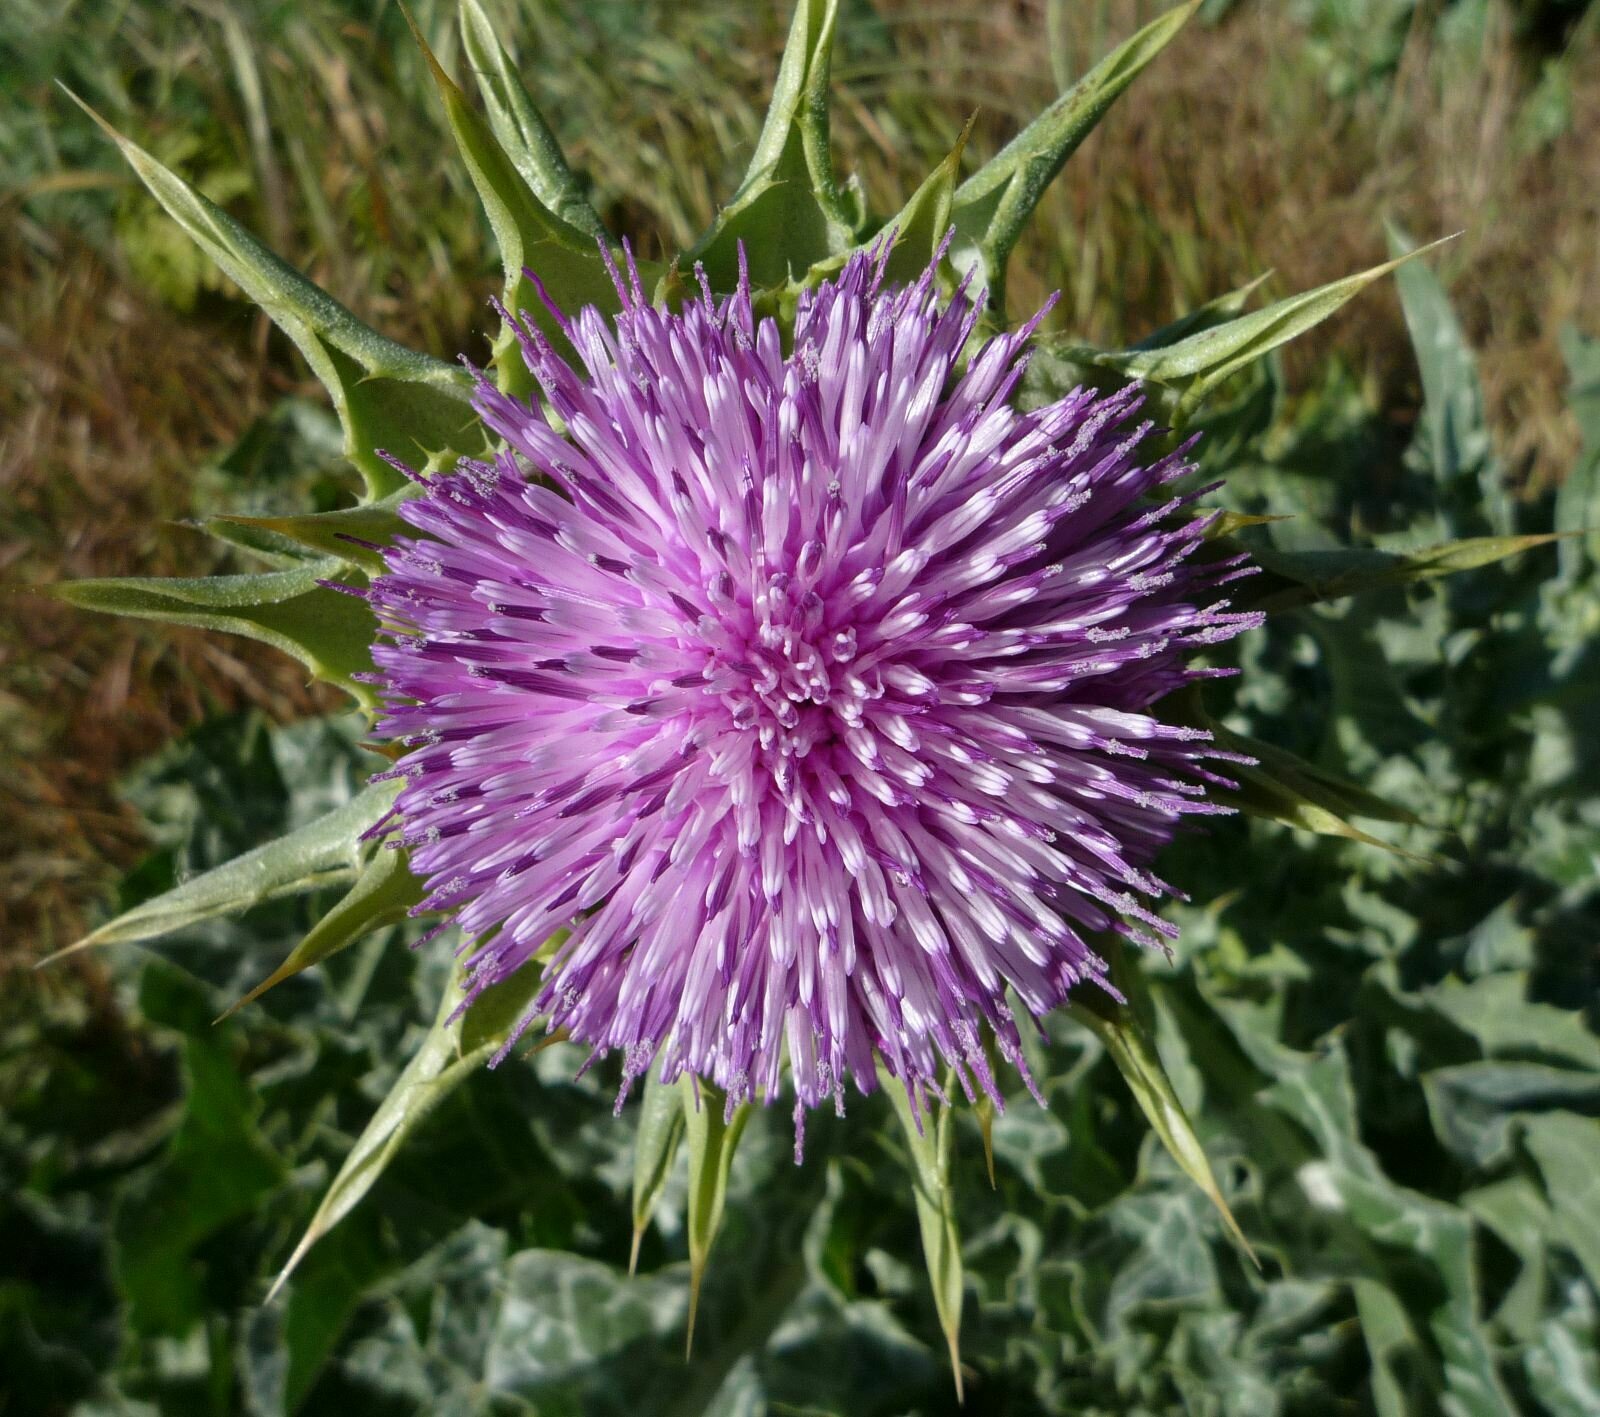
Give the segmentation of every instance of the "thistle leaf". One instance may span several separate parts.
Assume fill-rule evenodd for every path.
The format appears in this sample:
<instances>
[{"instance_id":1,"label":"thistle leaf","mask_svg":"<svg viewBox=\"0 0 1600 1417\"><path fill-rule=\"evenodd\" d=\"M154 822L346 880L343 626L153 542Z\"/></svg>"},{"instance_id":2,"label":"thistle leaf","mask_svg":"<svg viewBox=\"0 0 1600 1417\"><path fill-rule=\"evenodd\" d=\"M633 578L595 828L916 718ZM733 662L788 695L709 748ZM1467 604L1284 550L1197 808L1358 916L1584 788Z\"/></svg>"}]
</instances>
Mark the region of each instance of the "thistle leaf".
<instances>
[{"instance_id":1,"label":"thistle leaf","mask_svg":"<svg viewBox=\"0 0 1600 1417\"><path fill-rule=\"evenodd\" d=\"M214 535L256 550L270 550L274 538L287 549L297 546L325 557L334 556L374 573L385 570L384 558L347 538L386 545L408 529L396 512L400 504L419 493L417 485L408 481L403 487L378 500L328 512L272 517L256 517L228 514L208 518L203 526Z\"/></svg>"},{"instance_id":2,"label":"thistle leaf","mask_svg":"<svg viewBox=\"0 0 1600 1417\"><path fill-rule=\"evenodd\" d=\"M911 1175L925 1261L937 1313L946 1339L958 1402L964 1399L959 1349L959 1335L964 1293L964 1274L953 1193L950 1183L951 1107L929 1099L919 1111L906 1085L890 1073L879 1063L878 1077L893 1106L910 1152Z\"/></svg>"},{"instance_id":3,"label":"thistle leaf","mask_svg":"<svg viewBox=\"0 0 1600 1417\"><path fill-rule=\"evenodd\" d=\"M741 185L685 259L683 264L703 263L714 289L731 289L737 278L737 246L744 242L753 282L765 286L781 286L828 257L850 249L861 220L859 204L836 182L829 143L828 94L831 52L837 20L838 0L798 0L761 136Z\"/></svg>"},{"instance_id":4,"label":"thistle leaf","mask_svg":"<svg viewBox=\"0 0 1600 1417\"><path fill-rule=\"evenodd\" d=\"M439 63L409 12L402 7L413 37L429 67L444 106L449 126L490 222L505 270L504 302L509 310L526 312L566 358L576 358L567 339L541 301L537 299L523 271L534 270L553 299L564 311L573 312L589 304L611 312L619 308L619 298L595 233L573 225L549 209L530 186L491 129ZM512 330L503 329L495 347L495 361L505 387L522 391L528 380Z\"/></svg>"},{"instance_id":5,"label":"thistle leaf","mask_svg":"<svg viewBox=\"0 0 1600 1417\"><path fill-rule=\"evenodd\" d=\"M1289 520L1288 516L1247 514L1226 510L1216 513L1209 509L1203 509L1200 515L1215 517L1205 530L1204 536L1206 541L1217 541L1231 536L1238 531L1246 528ZM1242 594L1238 600L1246 598Z\"/></svg>"},{"instance_id":6,"label":"thistle leaf","mask_svg":"<svg viewBox=\"0 0 1600 1417\"><path fill-rule=\"evenodd\" d=\"M483 990L461 1018L460 1044L462 1053L473 1053L481 1050L498 1051L507 1038L531 1021L529 1014L531 1003L541 984L546 963L568 933L559 929L527 963L519 967L507 978ZM535 1052L567 1037L565 1030L557 1030L540 1039L529 1052Z\"/></svg>"},{"instance_id":7,"label":"thistle leaf","mask_svg":"<svg viewBox=\"0 0 1600 1417\"><path fill-rule=\"evenodd\" d=\"M369 497L385 496L403 483L401 476L374 452L382 447L418 468L451 464L460 453L481 451L484 441L469 403L472 382L464 370L406 348L372 330L335 299L282 260L228 214L123 135L85 103L67 92L115 143L150 193L215 264L291 338L329 393L344 429L344 453L362 474Z\"/></svg>"},{"instance_id":8,"label":"thistle leaf","mask_svg":"<svg viewBox=\"0 0 1600 1417\"><path fill-rule=\"evenodd\" d=\"M749 1118L750 1104L741 1102L728 1116L724 1091L713 1084L686 1074L680 1078L678 1087L689 1158L687 1225L691 1281L685 1352L691 1353L700 1291L708 1258L722 1221L732 1157Z\"/></svg>"},{"instance_id":9,"label":"thistle leaf","mask_svg":"<svg viewBox=\"0 0 1600 1417\"><path fill-rule=\"evenodd\" d=\"M1272 275L1274 271L1268 270L1237 289L1216 297L1168 324L1159 328L1131 347L1135 352L1165 348L1195 334L1214 327L1240 315L1252 296Z\"/></svg>"},{"instance_id":10,"label":"thistle leaf","mask_svg":"<svg viewBox=\"0 0 1600 1417\"><path fill-rule=\"evenodd\" d=\"M1453 238L1448 237L1367 270L1203 330L1165 346L1112 353L1064 345L1055 350L1058 357L1163 388L1167 405L1164 413L1176 428L1183 425L1215 387L1257 360L1325 320L1373 282Z\"/></svg>"},{"instance_id":11,"label":"thistle leaf","mask_svg":"<svg viewBox=\"0 0 1600 1417\"><path fill-rule=\"evenodd\" d=\"M1543 1176L1552 1204L1554 1228L1588 1275L1591 1284L1600 1286L1600 1174L1596 1173L1595 1158L1600 1152L1600 1123L1590 1117L1569 1113L1530 1117L1524 1123L1525 1144Z\"/></svg>"},{"instance_id":12,"label":"thistle leaf","mask_svg":"<svg viewBox=\"0 0 1600 1417\"><path fill-rule=\"evenodd\" d=\"M809 287L837 276L851 256L862 248L892 236L893 244L884 269L889 283L911 283L921 276L949 230L951 207L961 156L973 125L970 120L954 148L927 178L899 212L862 244L818 262L807 272L803 284Z\"/></svg>"},{"instance_id":13,"label":"thistle leaf","mask_svg":"<svg viewBox=\"0 0 1600 1417\"><path fill-rule=\"evenodd\" d=\"M239 634L268 643L302 661L315 677L340 685L365 708L377 702L371 688L351 676L372 669L370 647L378 625L365 601L317 584L346 570L342 562L321 559L293 569L250 574L192 578L109 578L64 582L50 588L53 595L81 608Z\"/></svg>"},{"instance_id":14,"label":"thistle leaf","mask_svg":"<svg viewBox=\"0 0 1600 1417\"><path fill-rule=\"evenodd\" d=\"M1580 573L1586 558L1591 564L1600 564L1600 338L1586 338L1576 327L1568 325L1561 331L1560 342L1569 377L1568 403L1583 440L1578 460L1555 493L1555 529L1581 539L1562 547L1563 573L1572 579Z\"/></svg>"},{"instance_id":15,"label":"thistle leaf","mask_svg":"<svg viewBox=\"0 0 1600 1417\"><path fill-rule=\"evenodd\" d=\"M965 181L955 194L953 216L957 234L951 257L960 271L977 268L976 285L986 293L990 311L1003 321L1005 272L1010 253L1050 182L1118 97L1175 36L1203 1L1188 0L1135 33L1044 111L992 159Z\"/></svg>"},{"instance_id":16,"label":"thistle leaf","mask_svg":"<svg viewBox=\"0 0 1600 1417\"><path fill-rule=\"evenodd\" d=\"M1228 729L1207 714L1196 685L1164 700L1174 720L1209 731L1218 748L1255 758L1255 764L1226 762L1220 770L1239 784L1235 790L1213 785L1207 793L1212 800L1247 814L1321 835L1336 836L1374 846L1419 863L1438 864L1433 857L1405 850L1359 829L1346 819L1352 815L1412 825L1422 824L1414 814L1329 771L1307 761L1289 751Z\"/></svg>"},{"instance_id":17,"label":"thistle leaf","mask_svg":"<svg viewBox=\"0 0 1600 1417\"><path fill-rule=\"evenodd\" d=\"M237 1001L222 1015L226 1018L288 978L328 958L381 927L404 920L410 908L423 898L422 883L411 874L404 853L380 848L373 850L347 894L314 926L277 969Z\"/></svg>"},{"instance_id":18,"label":"thistle leaf","mask_svg":"<svg viewBox=\"0 0 1600 1417\"><path fill-rule=\"evenodd\" d=\"M975 1107L985 1159L986 1174L992 1190L997 1188L994 1158L993 1137L993 1125L996 1113L995 1104L986 1094L980 1094Z\"/></svg>"},{"instance_id":19,"label":"thistle leaf","mask_svg":"<svg viewBox=\"0 0 1600 1417\"><path fill-rule=\"evenodd\" d=\"M899 213L887 223L884 230L893 233L894 244L885 267L887 281L906 284L917 279L933 257L948 230L961 157L973 126L970 119L954 148L922 184Z\"/></svg>"},{"instance_id":20,"label":"thistle leaf","mask_svg":"<svg viewBox=\"0 0 1600 1417\"><path fill-rule=\"evenodd\" d=\"M1117 1067L1168 1153L1214 1205L1230 1235L1259 1269L1259 1261L1221 1193L1204 1150L1166 1072L1153 1043L1133 1010L1091 990L1085 990L1067 1006L1072 1016L1095 1034Z\"/></svg>"},{"instance_id":21,"label":"thistle leaf","mask_svg":"<svg viewBox=\"0 0 1600 1417\"><path fill-rule=\"evenodd\" d=\"M636 1141L632 1197L633 1234L629 1263L629 1276L636 1272L640 1244L668 1178L684 1129L684 1108L677 1087L661 1082L653 1068L645 1079Z\"/></svg>"},{"instance_id":22,"label":"thistle leaf","mask_svg":"<svg viewBox=\"0 0 1600 1417\"><path fill-rule=\"evenodd\" d=\"M269 1304L313 1245L352 1211L374 1185L402 1145L444 1099L495 1052L539 985L541 970L531 962L503 982L483 992L466 1011L461 1010L462 996L454 985L445 987L436 1016L417 1050L353 1146L296 1247L274 1281L265 1299Z\"/></svg>"},{"instance_id":23,"label":"thistle leaf","mask_svg":"<svg viewBox=\"0 0 1600 1417\"><path fill-rule=\"evenodd\" d=\"M238 521L218 516L187 524L202 529L220 541L240 549L278 569L293 569L320 557L299 543L255 523L257 519Z\"/></svg>"},{"instance_id":24,"label":"thistle leaf","mask_svg":"<svg viewBox=\"0 0 1600 1417\"><path fill-rule=\"evenodd\" d=\"M369 1191L408 1136L487 1054L487 1049L463 1056L459 1049L460 1017L453 1017L460 1000L454 989L446 988L433 1023L418 1048L352 1148L299 1241L268 1292L265 1302L270 1303L312 1246L349 1213Z\"/></svg>"},{"instance_id":25,"label":"thistle leaf","mask_svg":"<svg viewBox=\"0 0 1600 1417\"><path fill-rule=\"evenodd\" d=\"M1403 313L1415 353L1424 396L1414 453L1420 450L1425 464L1442 487L1461 486L1472 511L1470 519L1503 536L1511 532L1515 517L1502 466L1494 452L1475 356L1437 273L1424 264L1408 266L1395 277ZM1392 223L1386 227L1390 255L1401 259L1412 252L1412 242Z\"/></svg>"},{"instance_id":26,"label":"thistle leaf","mask_svg":"<svg viewBox=\"0 0 1600 1417\"><path fill-rule=\"evenodd\" d=\"M349 802L305 826L197 876L110 921L76 943L40 962L45 964L93 946L149 940L210 918L237 913L270 900L351 880L359 868L361 849L360 836L387 813L399 789L396 783L371 784Z\"/></svg>"},{"instance_id":27,"label":"thistle leaf","mask_svg":"<svg viewBox=\"0 0 1600 1417\"><path fill-rule=\"evenodd\" d=\"M975 1106L985 1158L986 1171L991 1190L996 1188L996 1177L993 1142L993 1125L997 1110L994 1100L984 1091L980 1091ZM981 1043L991 1076L999 1076L1000 1064L995 1035L992 1027L986 1022L980 1026Z\"/></svg>"},{"instance_id":28,"label":"thistle leaf","mask_svg":"<svg viewBox=\"0 0 1600 1417\"><path fill-rule=\"evenodd\" d=\"M1462 571L1479 568L1563 538L1563 532L1531 535L1469 538L1402 554L1369 549L1287 552L1251 547L1251 555L1267 574L1250 583L1238 598L1241 604L1273 614L1321 602L1388 589L1413 582L1433 580Z\"/></svg>"},{"instance_id":29,"label":"thistle leaf","mask_svg":"<svg viewBox=\"0 0 1600 1417\"><path fill-rule=\"evenodd\" d=\"M596 242L614 243L565 158L554 135L533 102L479 0L460 0L459 21L467 63L476 79L490 128L499 144L533 194L559 220Z\"/></svg>"}]
</instances>

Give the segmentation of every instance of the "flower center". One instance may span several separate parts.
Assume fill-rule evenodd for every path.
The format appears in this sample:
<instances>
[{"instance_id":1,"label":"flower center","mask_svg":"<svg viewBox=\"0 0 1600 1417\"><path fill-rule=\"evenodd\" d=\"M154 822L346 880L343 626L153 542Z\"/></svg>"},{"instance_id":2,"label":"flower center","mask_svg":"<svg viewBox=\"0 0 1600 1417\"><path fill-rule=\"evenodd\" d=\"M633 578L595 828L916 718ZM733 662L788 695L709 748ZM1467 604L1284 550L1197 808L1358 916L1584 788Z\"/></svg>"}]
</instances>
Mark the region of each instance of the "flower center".
<instances>
[{"instance_id":1,"label":"flower center","mask_svg":"<svg viewBox=\"0 0 1600 1417\"><path fill-rule=\"evenodd\" d=\"M827 624L827 605L814 588L801 589L789 572L772 573L747 610L722 620L723 642L713 646L704 675L708 692L715 694L726 708L736 729L757 733L763 750L802 759L818 744L832 741L839 726L860 725L866 701L881 691L881 685L868 685L851 667L858 653L855 627L833 628Z\"/></svg>"}]
</instances>

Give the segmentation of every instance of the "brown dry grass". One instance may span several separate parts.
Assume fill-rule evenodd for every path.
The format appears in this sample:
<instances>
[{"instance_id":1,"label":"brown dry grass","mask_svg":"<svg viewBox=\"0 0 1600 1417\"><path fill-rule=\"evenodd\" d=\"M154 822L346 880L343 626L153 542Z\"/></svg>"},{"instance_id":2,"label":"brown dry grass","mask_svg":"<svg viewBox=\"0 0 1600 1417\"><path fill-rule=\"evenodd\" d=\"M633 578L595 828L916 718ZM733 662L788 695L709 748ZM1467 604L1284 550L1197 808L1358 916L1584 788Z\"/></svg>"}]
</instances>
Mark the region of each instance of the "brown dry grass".
<instances>
[{"instance_id":1,"label":"brown dry grass","mask_svg":"<svg viewBox=\"0 0 1600 1417\"><path fill-rule=\"evenodd\" d=\"M1018 310L1059 286L1066 294L1056 320L1103 344L1127 339L1271 265L1279 293L1310 287L1383 258L1380 216L1392 216L1418 236L1465 230L1442 263L1481 362L1497 437L1519 477L1558 480L1574 449L1555 334L1566 320L1592 321L1600 275L1600 33L1591 25L1568 56L1573 108L1567 132L1536 152L1519 146L1517 120L1537 73L1511 44L1504 10L1477 54L1445 64L1427 25L1416 25L1392 90L1336 102L1305 61L1303 36L1277 4L1243 4L1224 26L1190 31L1127 96L1067 169L1015 261L1011 299ZM196 320L174 313L70 231L39 226L13 201L0 212L0 493L6 510L0 576L13 586L81 575L196 572L213 554L196 534L172 524L189 512L192 471L305 374L262 326L223 301ZM138 856L141 838L111 786L126 766L208 712L249 702L286 717L314 704L295 667L251 644L90 617L37 597L7 597L0 626L0 819L10 824L0 872L0 960L29 958L69 941L111 878ZM320 206L287 219L278 201L256 212L310 268L372 319L443 354L467 340L487 282L477 262L424 240L415 211L439 196L434 149L424 159L342 60L309 46L263 57L266 82L287 91L314 59L311 125L330 115L315 155ZM971 161L988 155L1055 92L1043 2L955 8L878 0L898 52L888 65L846 45L838 60L836 135L844 167L860 169L877 210L892 208L978 110ZM727 5L700 39L674 39L676 72L731 85L673 106L660 63L609 75L573 67L547 75L553 91L631 125L635 141L614 144L580 125L573 156L595 172L601 202L622 228L685 237L740 166L783 27L775 7L747 15ZM1290 361L1299 380L1333 348L1364 373L1382 407L1402 413L1415 406L1414 365L1393 292L1379 290L1304 343ZM1065 6L1057 64L1088 53L1096 14L1114 40L1161 8L1132 0L1097 6ZM403 216L396 257L337 255L330 215L357 206L380 238ZM257 151L254 170L289 180Z\"/></svg>"},{"instance_id":2,"label":"brown dry grass","mask_svg":"<svg viewBox=\"0 0 1600 1417\"><path fill-rule=\"evenodd\" d=\"M78 934L85 902L103 889L108 870L127 866L141 849L142 833L111 789L120 771L211 711L252 703L284 718L310 705L298 667L229 640L90 616L23 588L86 575L194 573L217 561L196 533L175 523L190 511L190 479L203 456L232 440L273 395L273 384L246 340L236 342L154 306L64 234L35 233L32 250L12 235L0 239L0 263L29 277L8 282L0 296L0 489L7 511L0 570L8 586L0 635L0 819L8 824L9 850L0 862L0 960L49 952Z\"/></svg>"},{"instance_id":3,"label":"brown dry grass","mask_svg":"<svg viewBox=\"0 0 1600 1417\"><path fill-rule=\"evenodd\" d=\"M1462 232L1438 263L1479 357L1491 419L1509 465L1535 483L1559 481L1577 449L1556 334L1567 322L1594 323L1600 304L1600 25L1592 13L1568 51L1572 121L1554 143L1529 151L1517 126L1538 77L1537 59L1513 44L1510 8L1495 5L1480 48L1447 55L1419 9L1391 90L1336 101L1305 58L1305 37L1283 4L1244 4L1215 29L1191 28L1124 97L1059 178L1015 262L1010 296L1014 312L1061 288L1057 322L1104 346L1131 339L1271 267L1277 296L1307 289L1385 259L1382 220L1393 219L1417 239ZM1041 3L974 9L970 21L919 21L917 4L900 4L911 40L944 85L991 97L979 113L974 162L993 151L1054 92ZM1371 378L1380 405L1401 408L1416 401L1415 364L1393 289L1380 287L1292 348L1289 372L1300 381L1334 350ZM1111 36L1126 35L1165 6L1112 0L1103 6L1065 5L1067 52L1085 56L1099 9ZM966 111L951 103L944 117L945 140L953 141ZM871 174L879 190L893 180L881 155Z\"/></svg>"}]
</instances>

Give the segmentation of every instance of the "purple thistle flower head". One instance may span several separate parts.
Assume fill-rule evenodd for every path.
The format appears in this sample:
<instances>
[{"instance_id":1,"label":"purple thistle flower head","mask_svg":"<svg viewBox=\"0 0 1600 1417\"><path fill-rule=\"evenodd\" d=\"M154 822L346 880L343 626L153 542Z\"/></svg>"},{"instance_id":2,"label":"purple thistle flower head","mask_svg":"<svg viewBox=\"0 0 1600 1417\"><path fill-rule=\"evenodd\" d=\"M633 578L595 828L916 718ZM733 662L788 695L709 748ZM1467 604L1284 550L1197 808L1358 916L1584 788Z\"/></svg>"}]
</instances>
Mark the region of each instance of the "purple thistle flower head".
<instances>
[{"instance_id":1,"label":"purple thistle flower head","mask_svg":"<svg viewBox=\"0 0 1600 1417\"><path fill-rule=\"evenodd\" d=\"M620 278L621 314L552 312L583 362L575 373L526 320L518 332L543 398L526 405L481 381L475 406L507 450L427 482L400 514L423 535L400 539L368 594L387 626L375 653L390 706L380 728L408 744L397 811L428 901L463 929L472 992L507 978L564 929L529 1016L624 1059L624 1087L651 1066L713 1079L733 1101L778 1095L787 1058L797 1110L874 1085L876 1058L916 1095L946 1067L999 1100L979 1037L984 1022L1021 1068L1010 995L1039 1017L1084 983L1108 987L1086 934L1114 928L1145 942L1174 932L1141 901L1169 890L1146 867L1183 815L1223 810L1205 799L1207 735L1151 716L1156 701L1204 673L1188 656L1255 623L1216 597L1230 569L1195 562L1205 525L1148 496L1189 469L1181 452L1150 459L1137 389L1102 396L1085 389L1029 413L1012 404L1033 324L991 340L959 370L978 313L964 294L942 303L931 268L909 287L885 284L886 242L801 296L788 355L775 322L755 320L747 281L730 297L659 310Z\"/></svg>"}]
</instances>

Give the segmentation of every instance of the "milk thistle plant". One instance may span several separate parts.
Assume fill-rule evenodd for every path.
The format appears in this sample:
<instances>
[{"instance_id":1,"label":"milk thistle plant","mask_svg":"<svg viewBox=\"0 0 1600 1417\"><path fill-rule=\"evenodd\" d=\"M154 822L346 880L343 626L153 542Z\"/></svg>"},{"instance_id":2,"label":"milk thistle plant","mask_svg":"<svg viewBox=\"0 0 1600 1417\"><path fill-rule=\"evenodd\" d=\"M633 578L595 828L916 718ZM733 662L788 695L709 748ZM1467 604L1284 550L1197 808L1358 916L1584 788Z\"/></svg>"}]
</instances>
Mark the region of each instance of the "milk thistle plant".
<instances>
[{"instance_id":1,"label":"milk thistle plant","mask_svg":"<svg viewBox=\"0 0 1600 1417\"><path fill-rule=\"evenodd\" d=\"M828 76L837 5L801 0L747 177L694 247L662 265L638 259L593 211L476 0L462 0L460 26L478 107L427 54L450 127L485 206L507 270L492 361L480 370L409 351L376 334L126 137L111 135L165 209L294 341L331 395L363 493L345 510L272 518L216 517L208 529L275 568L205 579L77 581L60 592L77 605L259 637L349 693L392 759L346 807L106 923L80 945L139 940L267 899L344 882L349 892L246 1000L403 916L430 922L417 947L453 951L460 964L427 1037L350 1155L282 1276L359 1201L428 1107L469 1072L540 1040L572 1043L576 1068L619 1055L617 1108L639 1090L634 1254L685 1139L693 1292L719 1227L730 1162L752 1105L791 1107L798 1164L808 1110L882 1089L902 1126L929 1275L959 1388L960 1205L951 1183L951 1109L971 1103L985 1128L1027 1070L1022 1030L1064 1006L1098 1034L1173 1156L1237 1228L1135 1008L1138 947L1165 947L1157 853L1188 817L1243 810L1305 829L1369 840L1350 816L1405 817L1367 792L1212 722L1199 691L1229 669L1206 656L1277 609L1486 563L1540 538L1479 538L1331 579L1317 557L1253 559L1233 537L1250 520L1205 503L1185 426L1226 380L1331 313L1409 256L1247 314L1249 286L1125 351L1100 351L1007 315L1007 259L1048 183L1116 98L1180 31L1199 3L1183 4L1128 39L987 163L964 176L960 147L886 220L834 175L828 140Z\"/></svg>"}]
</instances>

